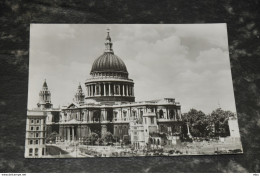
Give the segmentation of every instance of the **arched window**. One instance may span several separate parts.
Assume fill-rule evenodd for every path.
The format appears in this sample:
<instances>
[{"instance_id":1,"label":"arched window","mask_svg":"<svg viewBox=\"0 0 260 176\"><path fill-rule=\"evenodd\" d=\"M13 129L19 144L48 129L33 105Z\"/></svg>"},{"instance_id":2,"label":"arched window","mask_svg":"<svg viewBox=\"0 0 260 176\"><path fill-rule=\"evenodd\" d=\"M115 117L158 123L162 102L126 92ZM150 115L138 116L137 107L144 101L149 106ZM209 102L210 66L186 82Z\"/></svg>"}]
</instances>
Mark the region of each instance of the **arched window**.
<instances>
[{"instance_id":1,"label":"arched window","mask_svg":"<svg viewBox=\"0 0 260 176\"><path fill-rule=\"evenodd\" d=\"M170 119L173 119L175 114L173 109L171 109L169 113L170 115Z\"/></svg>"},{"instance_id":2,"label":"arched window","mask_svg":"<svg viewBox=\"0 0 260 176\"><path fill-rule=\"evenodd\" d=\"M153 144L153 140L154 139L150 138L149 139L150 144Z\"/></svg>"},{"instance_id":3,"label":"arched window","mask_svg":"<svg viewBox=\"0 0 260 176\"><path fill-rule=\"evenodd\" d=\"M162 118L164 118L164 114L162 109L160 109L159 113L159 117Z\"/></svg>"},{"instance_id":4,"label":"arched window","mask_svg":"<svg viewBox=\"0 0 260 176\"><path fill-rule=\"evenodd\" d=\"M157 144L160 145L160 141L161 140L157 139Z\"/></svg>"},{"instance_id":5,"label":"arched window","mask_svg":"<svg viewBox=\"0 0 260 176\"><path fill-rule=\"evenodd\" d=\"M133 110L132 112L132 116L135 117L136 117L136 111Z\"/></svg>"}]
</instances>

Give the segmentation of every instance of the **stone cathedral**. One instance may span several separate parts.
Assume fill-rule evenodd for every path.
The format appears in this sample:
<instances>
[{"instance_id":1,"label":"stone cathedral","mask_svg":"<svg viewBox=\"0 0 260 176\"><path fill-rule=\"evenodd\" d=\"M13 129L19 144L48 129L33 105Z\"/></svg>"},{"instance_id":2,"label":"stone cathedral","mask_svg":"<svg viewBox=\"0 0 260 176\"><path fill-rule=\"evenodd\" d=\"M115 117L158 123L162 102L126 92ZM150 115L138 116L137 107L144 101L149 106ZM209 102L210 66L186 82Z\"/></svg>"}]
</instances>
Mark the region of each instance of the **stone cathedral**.
<instances>
[{"instance_id":1,"label":"stone cathedral","mask_svg":"<svg viewBox=\"0 0 260 176\"><path fill-rule=\"evenodd\" d=\"M126 66L122 59L115 55L113 49L113 44L108 31L105 41L105 48L104 53L95 60L90 71L90 77L86 79L84 92L80 84L78 86L73 100L70 105L55 109L51 103L51 93L48 89L47 82L45 81L39 95L39 102L34 110L28 110L27 119L26 146L26 157L35 156L37 148L37 156L43 156L45 153L44 149L45 139L54 132L58 133L60 137L60 141L68 142L69 141L78 141L88 136L92 133L97 133L101 138L105 133L110 132L121 140L126 136L130 139L132 144L139 148L145 146L155 133L165 133L170 136L175 136L181 133L182 120L181 115L181 105L172 98L165 98L158 100L135 102L134 86L134 81L129 78L129 74ZM38 133L36 129L40 129Z\"/></svg>"}]
</instances>

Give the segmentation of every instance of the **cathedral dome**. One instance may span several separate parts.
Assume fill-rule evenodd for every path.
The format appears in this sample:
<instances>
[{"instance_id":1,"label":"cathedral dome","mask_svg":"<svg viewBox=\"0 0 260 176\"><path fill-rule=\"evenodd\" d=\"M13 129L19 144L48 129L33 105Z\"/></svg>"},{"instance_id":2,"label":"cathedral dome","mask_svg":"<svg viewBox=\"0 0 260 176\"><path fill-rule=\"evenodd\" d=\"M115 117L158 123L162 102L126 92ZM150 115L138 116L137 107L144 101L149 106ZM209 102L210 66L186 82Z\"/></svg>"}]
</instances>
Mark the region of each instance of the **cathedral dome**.
<instances>
[{"instance_id":1,"label":"cathedral dome","mask_svg":"<svg viewBox=\"0 0 260 176\"><path fill-rule=\"evenodd\" d=\"M128 72L125 63L117 56L114 53L110 52L106 52L103 54L95 60L92 66L91 73L91 74L96 73L106 72L111 73L123 73L128 74Z\"/></svg>"},{"instance_id":2,"label":"cathedral dome","mask_svg":"<svg viewBox=\"0 0 260 176\"><path fill-rule=\"evenodd\" d=\"M87 103L99 102L103 104L113 104L116 102L135 102L134 91L134 84L133 80L128 78L128 72L125 63L118 56L114 54L112 47L113 43L112 44L111 38L108 30L107 35L105 42L105 50L103 54L94 60L91 71L90 72L91 78L87 79L85 83L86 89L87 89L87 93L85 98Z\"/></svg>"}]
</instances>

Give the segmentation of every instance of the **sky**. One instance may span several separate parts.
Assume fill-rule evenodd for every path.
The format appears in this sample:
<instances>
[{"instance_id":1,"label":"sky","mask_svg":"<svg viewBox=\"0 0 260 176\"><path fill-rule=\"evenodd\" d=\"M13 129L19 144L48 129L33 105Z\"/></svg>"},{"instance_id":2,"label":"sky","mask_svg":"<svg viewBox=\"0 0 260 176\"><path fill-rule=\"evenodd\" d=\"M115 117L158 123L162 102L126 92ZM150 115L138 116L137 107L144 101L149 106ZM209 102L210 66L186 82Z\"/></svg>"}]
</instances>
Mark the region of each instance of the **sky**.
<instances>
[{"instance_id":1,"label":"sky","mask_svg":"<svg viewBox=\"0 0 260 176\"><path fill-rule=\"evenodd\" d=\"M226 24L112 24L31 24L30 29L30 39L29 82L28 105L29 109L36 107L39 99L39 92L42 88L43 83L45 78L52 95L51 100L55 107L66 105L72 102L73 98L80 82L86 96L86 90L84 84L86 79L90 77L90 73L92 64L96 58L103 54L105 48L104 44L106 36L106 29L110 28L110 35L112 39L114 53L122 59L126 65L129 74L129 78L134 80L136 101L142 101L166 98L173 98L181 104L182 113L187 112L192 108L208 113L220 107L225 110L236 112L228 49L228 45Z\"/></svg>"}]
</instances>

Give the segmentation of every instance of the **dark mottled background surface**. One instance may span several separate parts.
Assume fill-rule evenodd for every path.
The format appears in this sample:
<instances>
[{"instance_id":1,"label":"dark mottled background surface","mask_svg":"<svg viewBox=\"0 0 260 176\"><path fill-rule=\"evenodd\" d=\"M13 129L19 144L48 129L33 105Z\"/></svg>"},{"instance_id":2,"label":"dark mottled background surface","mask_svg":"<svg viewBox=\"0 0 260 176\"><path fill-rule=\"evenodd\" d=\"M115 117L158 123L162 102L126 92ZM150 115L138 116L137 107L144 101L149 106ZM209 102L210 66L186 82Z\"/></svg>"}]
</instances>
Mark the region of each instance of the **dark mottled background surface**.
<instances>
[{"instance_id":1,"label":"dark mottled background surface","mask_svg":"<svg viewBox=\"0 0 260 176\"><path fill-rule=\"evenodd\" d=\"M7 172L260 172L260 2L256 0L245 1L237 0L213 0L209 1L201 0L134 0L130 1L116 0L107 0L103 2L99 0L69 0L65 1L59 0L48 0L44 1L38 0L31 1L21 0L9 1L1 0L0 5L0 102L0 172ZM233 82L240 129L244 151L244 155L202 156L168 157L138 158L100 158L78 159L24 159L24 145L28 82L29 46L29 23L227 23Z\"/></svg>"}]
</instances>

